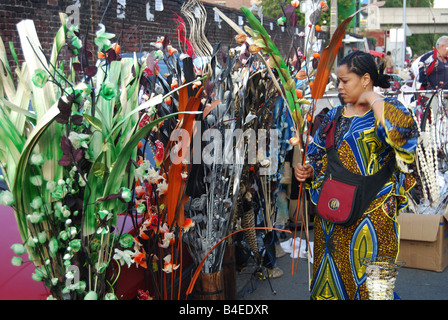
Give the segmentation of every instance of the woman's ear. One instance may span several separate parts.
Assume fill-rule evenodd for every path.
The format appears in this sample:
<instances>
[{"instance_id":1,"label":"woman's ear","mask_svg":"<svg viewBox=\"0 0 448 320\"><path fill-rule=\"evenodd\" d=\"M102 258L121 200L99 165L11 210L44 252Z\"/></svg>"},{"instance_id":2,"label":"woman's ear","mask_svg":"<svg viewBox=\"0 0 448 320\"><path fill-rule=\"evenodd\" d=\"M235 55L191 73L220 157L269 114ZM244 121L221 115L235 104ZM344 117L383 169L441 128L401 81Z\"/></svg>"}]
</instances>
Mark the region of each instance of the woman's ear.
<instances>
[{"instance_id":1,"label":"woman's ear","mask_svg":"<svg viewBox=\"0 0 448 320\"><path fill-rule=\"evenodd\" d=\"M369 73L365 73L362 77L361 79L363 87L366 88L367 88L368 85L372 83L371 78Z\"/></svg>"}]
</instances>

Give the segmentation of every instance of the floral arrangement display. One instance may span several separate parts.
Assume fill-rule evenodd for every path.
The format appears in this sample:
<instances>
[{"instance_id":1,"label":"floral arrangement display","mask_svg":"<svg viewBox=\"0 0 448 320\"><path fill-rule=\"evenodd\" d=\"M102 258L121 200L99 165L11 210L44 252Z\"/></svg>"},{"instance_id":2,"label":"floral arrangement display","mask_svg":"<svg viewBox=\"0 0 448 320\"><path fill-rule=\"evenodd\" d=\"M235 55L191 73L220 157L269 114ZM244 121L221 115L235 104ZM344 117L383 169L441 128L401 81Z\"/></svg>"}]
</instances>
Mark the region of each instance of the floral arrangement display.
<instances>
[{"instance_id":1,"label":"floral arrangement display","mask_svg":"<svg viewBox=\"0 0 448 320\"><path fill-rule=\"evenodd\" d=\"M138 147L141 140L165 120L179 114L175 111L165 116L156 116L156 106L166 102L176 89L164 96L160 94L143 101L139 98L140 86L148 70L155 71L151 58L140 65L136 58L121 59L119 45L110 41L114 37L101 24L92 43L81 35L77 26L66 27L65 15L61 15L62 26L56 35L51 56L47 58L43 53L32 21L26 20L17 24L25 61L20 68L17 58L17 86L7 59L4 44L0 42L2 67L1 128L1 161L2 171L9 190L1 194L2 204L13 206L23 243L12 245L17 256L13 258L13 264L20 265L26 251L36 268L31 278L37 281L43 281L54 299L117 299L114 290L121 266L134 264L145 265L147 258L143 256L137 240L118 226L121 215L135 219L151 212L144 209L144 202L139 200L141 183L139 179L146 174L145 162L140 160L142 152ZM154 186L154 192L164 195L167 189L165 178L154 173L148 181ZM156 225L162 244L169 240L169 229L157 223L146 225L149 229ZM59 57L63 50L68 50L70 56L68 76ZM161 268L168 272L173 269L168 253L160 258ZM96 63L92 64L94 48L99 53Z\"/></svg>"},{"instance_id":2,"label":"floral arrangement display","mask_svg":"<svg viewBox=\"0 0 448 320\"><path fill-rule=\"evenodd\" d=\"M287 65L267 33L250 11L242 8L252 28L241 29L221 14L237 33L238 47L225 52L219 45L212 46L204 35L206 12L199 1L187 1L180 11L188 22L190 34L182 17L175 17L178 47L165 35L152 44L154 49L142 58L122 58L119 44L112 41L115 37L101 24L93 39L80 33L79 26L67 25L66 16L61 14L61 27L56 35L50 57L43 53L32 20L19 22L18 29L24 61L20 66L14 47L10 46L16 65L15 73L8 62L5 46L0 37L0 136L0 164L8 189L0 194L1 205L13 206L22 242L13 245L13 264L22 265L26 252L35 268L32 278L45 284L49 292L49 299L118 299L116 292L122 268L143 269L151 285L139 291L138 299L187 299L202 276L221 272L226 242L236 232L244 231L248 239L254 239L256 210L262 210L265 233L275 230L276 202L284 157L294 144L302 145L312 121L312 106L296 85L300 69L306 67L308 79L300 84L308 87L319 56L298 61L299 70ZM189 252L197 268L193 276L184 278L184 249ZM245 142L246 137L235 132L258 132L252 145ZM259 261L260 249L254 241L249 241ZM250 147L257 146L254 162L250 162ZM163 61L169 73L161 75L159 65ZM68 59L60 58L67 51Z\"/></svg>"}]
</instances>

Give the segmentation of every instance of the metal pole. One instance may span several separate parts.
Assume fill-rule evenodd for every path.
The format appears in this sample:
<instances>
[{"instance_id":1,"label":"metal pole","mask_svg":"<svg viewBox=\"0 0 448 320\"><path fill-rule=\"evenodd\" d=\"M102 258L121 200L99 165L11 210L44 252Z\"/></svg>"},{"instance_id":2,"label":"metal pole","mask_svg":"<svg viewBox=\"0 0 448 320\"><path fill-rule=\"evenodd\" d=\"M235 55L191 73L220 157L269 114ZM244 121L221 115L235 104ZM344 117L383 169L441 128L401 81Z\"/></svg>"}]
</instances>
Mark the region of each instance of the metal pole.
<instances>
[{"instance_id":1,"label":"metal pole","mask_svg":"<svg viewBox=\"0 0 448 320\"><path fill-rule=\"evenodd\" d=\"M330 17L330 39L331 39L334 33L337 28L338 24L338 9L337 0L331 0ZM335 72L338 61L337 60L337 55L333 67L333 72L334 70Z\"/></svg>"},{"instance_id":2,"label":"metal pole","mask_svg":"<svg viewBox=\"0 0 448 320\"><path fill-rule=\"evenodd\" d=\"M402 61L403 63L402 67L404 70L405 66L406 48L406 26L407 28L406 19L406 0L403 0L403 38L404 36L403 43Z\"/></svg>"}]
</instances>

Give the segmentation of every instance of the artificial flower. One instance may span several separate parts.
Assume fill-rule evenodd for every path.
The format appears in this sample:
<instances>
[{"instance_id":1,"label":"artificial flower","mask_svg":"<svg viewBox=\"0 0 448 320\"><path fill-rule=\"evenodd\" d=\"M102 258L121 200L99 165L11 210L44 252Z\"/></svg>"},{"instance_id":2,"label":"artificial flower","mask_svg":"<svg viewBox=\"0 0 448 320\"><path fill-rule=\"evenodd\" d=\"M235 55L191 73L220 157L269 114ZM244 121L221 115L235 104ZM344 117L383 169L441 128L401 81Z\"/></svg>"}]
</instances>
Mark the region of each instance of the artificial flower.
<instances>
[{"instance_id":1,"label":"artificial flower","mask_svg":"<svg viewBox=\"0 0 448 320\"><path fill-rule=\"evenodd\" d=\"M47 238L47 234L45 230L41 232L39 232L37 237L39 242L40 243L42 244L46 242Z\"/></svg>"},{"instance_id":2,"label":"artificial flower","mask_svg":"<svg viewBox=\"0 0 448 320\"><path fill-rule=\"evenodd\" d=\"M39 187L42 186L42 177L38 175L36 176L34 176L30 177L30 181L32 185Z\"/></svg>"},{"instance_id":3,"label":"artificial flower","mask_svg":"<svg viewBox=\"0 0 448 320\"><path fill-rule=\"evenodd\" d=\"M7 206L9 206L13 205L14 201L14 198L12 194L9 190L5 190L0 193L0 204Z\"/></svg>"},{"instance_id":4,"label":"artificial flower","mask_svg":"<svg viewBox=\"0 0 448 320\"><path fill-rule=\"evenodd\" d=\"M34 197L30 204L31 207L36 210L42 207L43 203L42 198L38 196Z\"/></svg>"},{"instance_id":5,"label":"artificial flower","mask_svg":"<svg viewBox=\"0 0 448 320\"><path fill-rule=\"evenodd\" d=\"M146 207L144 203L140 202L137 202L135 206L136 209L139 214L141 214L145 212L146 211Z\"/></svg>"},{"instance_id":6,"label":"artificial flower","mask_svg":"<svg viewBox=\"0 0 448 320\"><path fill-rule=\"evenodd\" d=\"M191 218L186 218L184 221L183 228L184 232L188 232L193 226L194 228L195 223L194 222Z\"/></svg>"},{"instance_id":7,"label":"artificial flower","mask_svg":"<svg viewBox=\"0 0 448 320\"><path fill-rule=\"evenodd\" d=\"M39 212L34 212L31 214L27 215L27 218L30 222L34 224L39 223L43 221L43 214Z\"/></svg>"},{"instance_id":8,"label":"artificial flower","mask_svg":"<svg viewBox=\"0 0 448 320\"><path fill-rule=\"evenodd\" d=\"M100 29L96 32L96 37L94 41L95 43L98 47L98 51L103 51L103 49L106 51L110 48L111 44L110 38L111 39L115 37L115 35L111 33L107 33L105 30L105 26L104 25L100 23L99 25Z\"/></svg>"},{"instance_id":9,"label":"artificial flower","mask_svg":"<svg viewBox=\"0 0 448 320\"><path fill-rule=\"evenodd\" d=\"M153 300L153 297L151 297L148 290L144 291L139 289L137 293L138 293L137 298L139 300Z\"/></svg>"},{"instance_id":10,"label":"artificial flower","mask_svg":"<svg viewBox=\"0 0 448 320\"><path fill-rule=\"evenodd\" d=\"M175 242L175 237L174 232L167 232L163 234L163 236L162 243L159 243L159 247L166 248L167 248Z\"/></svg>"},{"instance_id":11,"label":"artificial flower","mask_svg":"<svg viewBox=\"0 0 448 320\"><path fill-rule=\"evenodd\" d=\"M117 296L113 293L106 293L104 299L105 300L118 300Z\"/></svg>"},{"instance_id":12,"label":"artificial flower","mask_svg":"<svg viewBox=\"0 0 448 320\"><path fill-rule=\"evenodd\" d=\"M80 134L76 132L72 131L71 131L68 138L71 142L73 146L75 149L79 149L81 147L87 149L88 147L87 141L90 139L90 135L84 134Z\"/></svg>"},{"instance_id":13,"label":"artificial flower","mask_svg":"<svg viewBox=\"0 0 448 320\"><path fill-rule=\"evenodd\" d=\"M146 192L146 190L144 186L136 186L134 189L138 198L142 197Z\"/></svg>"},{"instance_id":14,"label":"artificial flower","mask_svg":"<svg viewBox=\"0 0 448 320\"><path fill-rule=\"evenodd\" d=\"M70 246L74 252L79 252L77 251L81 250L81 245L82 247L81 240L79 239L73 239L75 240L71 240L69 246L70 244Z\"/></svg>"},{"instance_id":15,"label":"artificial flower","mask_svg":"<svg viewBox=\"0 0 448 320\"><path fill-rule=\"evenodd\" d=\"M17 266L21 266L23 262L22 258L20 257L13 257L11 261L12 265Z\"/></svg>"},{"instance_id":16,"label":"artificial flower","mask_svg":"<svg viewBox=\"0 0 448 320\"><path fill-rule=\"evenodd\" d=\"M169 56L173 56L172 55L178 52L178 50L174 48L170 45L168 45L167 48Z\"/></svg>"},{"instance_id":17,"label":"artificial flower","mask_svg":"<svg viewBox=\"0 0 448 320\"><path fill-rule=\"evenodd\" d=\"M173 78L171 85L171 90L172 90L178 87L179 86L177 78Z\"/></svg>"},{"instance_id":18,"label":"artificial flower","mask_svg":"<svg viewBox=\"0 0 448 320\"><path fill-rule=\"evenodd\" d=\"M168 182L167 184L165 178L164 180L160 182L157 186L157 191L159 196L167 194L168 190Z\"/></svg>"},{"instance_id":19,"label":"artificial flower","mask_svg":"<svg viewBox=\"0 0 448 320\"><path fill-rule=\"evenodd\" d=\"M54 237L52 237L49 242L48 246L50 254L50 256L55 257L57 252L59 249L59 244L58 240Z\"/></svg>"},{"instance_id":20,"label":"artificial flower","mask_svg":"<svg viewBox=\"0 0 448 320\"><path fill-rule=\"evenodd\" d=\"M141 252L137 252L133 257L133 260L137 265L141 266L146 269L147 268L146 255Z\"/></svg>"},{"instance_id":21,"label":"artificial flower","mask_svg":"<svg viewBox=\"0 0 448 320\"><path fill-rule=\"evenodd\" d=\"M38 166L40 166L44 164L44 160L43 155L39 153L40 154L34 154L32 155L30 160L31 164Z\"/></svg>"},{"instance_id":22,"label":"artificial flower","mask_svg":"<svg viewBox=\"0 0 448 320\"><path fill-rule=\"evenodd\" d=\"M134 261L132 258L133 252L129 250L120 250L117 248L114 249L115 255L114 253L113 259L119 262L122 267L125 263L129 268L131 265Z\"/></svg>"},{"instance_id":23,"label":"artificial flower","mask_svg":"<svg viewBox=\"0 0 448 320\"><path fill-rule=\"evenodd\" d=\"M247 38L248 37L244 34L239 34L235 36L235 39L236 43L240 45L246 42Z\"/></svg>"},{"instance_id":24,"label":"artificial flower","mask_svg":"<svg viewBox=\"0 0 448 320\"><path fill-rule=\"evenodd\" d=\"M277 25L282 26L286 23L287 20L285 16L280 17L277 21Z\"/></svg>"},{"instance_id":25,"label":"artificial flower","mask_svg":"<svg viewBox=\"0 0 448 320\"><path fill-rule=\"evenodd\" d=\"M296 0L293 0L292 2L291 0L291 4L292 6L297 8L300 4L300 1Z\"/></svg>"},{"instance_id":26,"label":"artificial flower","mask_svg":"<svg viewBox=\"0 0 448 320\"><path fill-rule=\"evenodd\" d=\"M142 225L146 228L148 228L153 231L155 232L157 230L158 224L158 218L157 214L151 213L148 218L148 219L145 220Z\"/></svg>"},{"instance_id":27,"label":"artificial flower","mask_svg":"<svg viewBox=\"0 0 448 320\"><path fill-rule=\"evenodd\" d=\"M48 74L45 70L41 69L36 69L32 77L32 81L35 86L39 88L43 88L44 87L48 80Z\"/></svg>"},{"instance_id":28,"label":"artificial flower","mask_svg":"<svg viewBox=\"0 0 448 320\"><path fill-rule=\"evenodd\" d=\"M101 87L100 95L106 100L109 101L114 98L117 94L117 88L116 84L108 82L104 82Z\"/></svg>"},{"instance_id":29,"label":"artificial flower","mask_svg":"<svg viewBox=\"0 0 448 320\"><path fill-rule=\"evenodd\" d=\"M163 233L167 233L169 232L169 228L167 223L165 223L161 226L160 227L159 232L163 234Z\"/></svg>"},{"instance_id":30,"label":"artificial flower","mask_svg":"<svg viewBox=\"0 0 448 320\"><path fill-rule=\"evenodd\" d=\"M171 273L178 268L179 268L179 265L173 265L173 263L171 261L171 255L169 254L163 259L164 261L164 268L162 270L166 273Z\"/></svg>"},{"instance_id":31,"label":"artificial flower","mask_svg":"<svg viewBox=\"0 0 448 320\"><path fill-rule=\"evenodd\" d=\"M289 143L293 146L295 146L299 144L300 142L299 138L298 138L294 136L295 137L292 137L289 141Z\"/></svg>"},{"instance_id":32,"label":"artificial flower","mask_svg":"<svg viewBox=\"0 0 448 320\"><path fill-rule=\"evenodd\" d=\"M124 248L128 248L132 247L134 241L134 237L131 235L126 233L120 236L119 242L120 246Z\"/></svg>"},{"instance_id":33,"label":"artificial flower","mask_svg":"<svg viewBox=\"0 0 448 320\"><path fill-rule=\"evenodd\" d=\"M193 83L192 88L193 90L201 86L202 85L202 81L198 80L194 82Z\"/></svg>"},{"instance_id":34,"label":"artificial flower","mask_svg":"<svg viewBox=\"0 0 448 320\"><path fill-rule=\"evenodd\" d=\"M139 163L139 167L135 169L135 176L137 180L144 180L146 177L147 171L150 167L150 164L148 160L144 160L143 162Z\"/></svg>"},{"instance_id":35,"label":"artificial flower","mask_svg":"<svg viewBox=\"0 0 448 320\"><path fill-rule=\"evenodd\" d=\"M130 202L132 199L132 193L130 189L125 187L121 188L121 196L122 200L126 202Z\"/></svg>"},{"instance_id":36,"label":"artificial flower","mask_svg":"<svg viewBox=\"0 0 448 320\"><path fill-rule=\"evenodd\" d=\"M254 55L258 53L261 49L261 47L255 44L251 44L248 49L250 53Z\"/></svg>"},{"instance_id":37,"label":"artificial flower","mask_svg":"<svg viewBox=\"0 0 448 320\"><path fill-rule=\"evenodd\" d=\"M103 226L105 227L100 227L98 228L96 233L99 234L105 235L105 234L109 233L109 227L107 226Z\"/></svg>"},{"instance_id":38,"label":"artificial flower","mask_svg":"<svg viewBox=\"0 0 448 320\"><path fill-rule=\"evenodd\" d=\"M106 221L110 219L113 215L112 213L107 210L103 209L105 210L102 210L98 211L98 215L101 221L102 220L106 220Z\"/></svg>"},{"instance_id":39,"label":"artificial flower","mask_svg":"<svg viewBox=\"0 0 448 320\"><path fill-rule=\"evenodd\" d=\"M25 245L16 243L11 246L11 248L16 255L23 255L26 251Z\"/></svg>"},{"instance_id":40,"label":"artificial flower","mask_svg":"<svg viewBox=\"0 0 448 320\"><path fill-rule=\"evenodd\" d=\"M98 296L96 292L94 291L89 291L84 298L84 300L98 300Z\"/></svg>"}]
</instances>

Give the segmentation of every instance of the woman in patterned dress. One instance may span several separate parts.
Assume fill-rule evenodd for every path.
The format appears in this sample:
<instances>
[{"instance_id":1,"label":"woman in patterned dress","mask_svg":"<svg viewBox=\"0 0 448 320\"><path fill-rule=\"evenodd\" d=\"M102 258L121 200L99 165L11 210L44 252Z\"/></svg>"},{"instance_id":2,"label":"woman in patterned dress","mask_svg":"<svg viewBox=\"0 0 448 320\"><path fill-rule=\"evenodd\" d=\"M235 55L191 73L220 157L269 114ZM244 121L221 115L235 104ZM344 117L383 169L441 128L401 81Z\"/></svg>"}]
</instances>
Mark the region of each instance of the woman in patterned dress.
<instances>
[{"instance_id":1,"label":"woman in patterned dress","mask_svg":"<svg viewBox=\"0 0 448 320\"><path fill-rule=\"evenodd\" d=\"M326 137L324 129L336 114L337 109L342 108L342 115L337 122L335 132L335 144L338 156L346 169L352 172L363 175L372 175L394 157L406 163L413 162L418 136L417 127L410 112L394 97L384 97L373 91L375 87L389 88L388 75L379 74L373 57L369 54L359 51L355 51L342 59L337 70L338 88L343 105L339 105L328 112L325 119L321 124L307 150L308 163L304 165L298 164L295 168L295 176L301 182L307 182L313 203L317 204L327 165L327 158L325 145ZM314 256L313 277L310 294L312 299L368 299L365 270L362 260L378 257L388 257L396 259L399 247L399 227L397 221L397 214L407 206L406 192L415 185L415 180L410 174L403 171L396 165L392 176L382 188L363 215L356 222L349 226L334 224L315 216L314 233Z\"/></svg>"}]
</instances>

